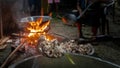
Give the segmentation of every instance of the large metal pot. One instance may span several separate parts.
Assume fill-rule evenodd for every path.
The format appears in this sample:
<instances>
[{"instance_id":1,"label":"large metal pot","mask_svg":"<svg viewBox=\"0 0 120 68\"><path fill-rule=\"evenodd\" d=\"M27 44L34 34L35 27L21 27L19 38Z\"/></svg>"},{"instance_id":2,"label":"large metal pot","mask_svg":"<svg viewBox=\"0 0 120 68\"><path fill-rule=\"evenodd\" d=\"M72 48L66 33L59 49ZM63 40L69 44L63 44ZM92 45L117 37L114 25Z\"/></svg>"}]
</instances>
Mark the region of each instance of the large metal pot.
<instances>
[{"instance_id":1,"label":"large metal pot","mask_svg":"<svg viewBox=\"0 0 120 68\"><path fill-rule=\"evenodd\" d=\"M26 26L26 24L32 21L35 21L40 18L43 18L42 23L43 23L52 19L50 16L32 16L28 17L25 17L21 19L20 20L18 24L19 28L19 29L23 30Z\"/></svg>"},{"instance_id":2,"label":"large metal pot","mask_svg":"<svg viewBox=\"0 0 120 68\"><path fill-rule=\"evenodd\" d=\"M67 55L62 56L64 57L56 58L50 58L43 56L39 55L28 58L27 58L16 63L8 67L11 68L120 68L120 66L110 62L102 60L98 58L93 57L84 55L67 54Z\"/></svg>"}]
</instances>

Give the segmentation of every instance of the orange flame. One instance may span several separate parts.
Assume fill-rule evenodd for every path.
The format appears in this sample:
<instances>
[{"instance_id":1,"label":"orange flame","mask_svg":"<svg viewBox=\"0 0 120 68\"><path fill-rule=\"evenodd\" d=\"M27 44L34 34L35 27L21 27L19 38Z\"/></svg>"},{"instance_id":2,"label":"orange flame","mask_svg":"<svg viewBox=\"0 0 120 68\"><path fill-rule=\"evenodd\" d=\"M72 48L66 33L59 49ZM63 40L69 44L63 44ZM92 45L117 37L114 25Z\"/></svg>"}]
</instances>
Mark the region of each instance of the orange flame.
<instances>
[{"instance_id":1,"label":"orange flame","mask_svg":"<svg viewBox=\"0 0 120 68\"><path fill-rule=\"evenodd\" d=\"M27 36L27 42L32 45L33 45L37 44L38 40L39 39L41 35L47 36L46 33L46 31L45 31L48 26L49 26L50 22L50 20L43 22L43 18L41 17L35 21L29 22L26 29L27 30L29 34ZM46 36L46 38L47 38L47 37Z\"/></svg>"}]
</instances>

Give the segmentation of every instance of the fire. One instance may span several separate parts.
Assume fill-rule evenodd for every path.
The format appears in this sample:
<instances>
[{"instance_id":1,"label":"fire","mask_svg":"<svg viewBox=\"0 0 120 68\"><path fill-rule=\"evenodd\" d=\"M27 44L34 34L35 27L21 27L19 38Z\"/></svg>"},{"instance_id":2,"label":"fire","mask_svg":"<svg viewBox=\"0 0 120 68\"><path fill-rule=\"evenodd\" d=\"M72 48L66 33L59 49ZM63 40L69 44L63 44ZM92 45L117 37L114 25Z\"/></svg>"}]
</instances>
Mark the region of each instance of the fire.
<instances>
[{"instance_id":1,"label":"fire","mask_svg":"<svg viewBox=\"0 0 120 68\"><path fill-rule=\"evenodd\" d=\"M28 28L25 28L25 30L28 34L27 35L27 42L31 45L36 45L41 35L44 35L46 40L48 40L49 42L50 38L47 34L47 30L45 30L49 27L50 21L50 20L43 22L43 17L41 17L35 21L29 22L26 27Z\"/></svg>"}]
</instances>

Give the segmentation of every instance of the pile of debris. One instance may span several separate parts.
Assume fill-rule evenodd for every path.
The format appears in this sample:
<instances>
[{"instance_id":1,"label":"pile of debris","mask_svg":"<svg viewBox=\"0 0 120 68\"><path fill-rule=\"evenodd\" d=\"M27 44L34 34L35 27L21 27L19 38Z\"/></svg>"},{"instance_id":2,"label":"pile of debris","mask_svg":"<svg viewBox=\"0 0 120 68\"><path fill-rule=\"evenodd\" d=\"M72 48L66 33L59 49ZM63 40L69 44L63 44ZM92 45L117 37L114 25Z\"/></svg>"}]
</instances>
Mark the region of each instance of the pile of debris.
<instances>
[{"instance_id":1,"label":"pile of debris","mask_svg":"<svg viewBox=\"0 0 120 68\"><path fill-rule=\"evenodd\" d=\"M63 56L65 53L81 54L86 55L92 55L94 53L94 49L92 45L90 43L84 44L76 44L78 43L74 40L70 40L65 42L60 43L60 42L57 41L59 40L54 39L50 41L47 41L45 40L39 43L38 46L39 51L44 55L48 57L54 57L55 58Z\"/></svg>"}]
</instances>

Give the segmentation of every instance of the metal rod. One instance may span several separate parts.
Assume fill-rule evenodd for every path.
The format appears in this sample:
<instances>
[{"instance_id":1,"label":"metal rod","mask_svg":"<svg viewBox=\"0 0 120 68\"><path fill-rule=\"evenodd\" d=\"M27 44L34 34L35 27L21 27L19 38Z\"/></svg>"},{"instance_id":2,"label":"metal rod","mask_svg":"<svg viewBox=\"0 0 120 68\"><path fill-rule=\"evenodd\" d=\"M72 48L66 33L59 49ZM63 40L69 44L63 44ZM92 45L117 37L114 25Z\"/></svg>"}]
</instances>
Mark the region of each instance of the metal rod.
<instances>
[{"instance_id":1,"label":"metal rod","mask_svg":"<svg viewBox=\"0 0 120 68\"><path fill-rule=\"evenodd\" d=\"M94 2L93 2L89 4L86 8L77 18L78 20L81 16L85 15L84 14L89 8L93 3L94 5Z\"/></svg>"}]
</instances>

